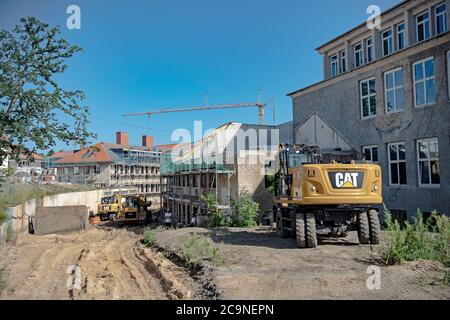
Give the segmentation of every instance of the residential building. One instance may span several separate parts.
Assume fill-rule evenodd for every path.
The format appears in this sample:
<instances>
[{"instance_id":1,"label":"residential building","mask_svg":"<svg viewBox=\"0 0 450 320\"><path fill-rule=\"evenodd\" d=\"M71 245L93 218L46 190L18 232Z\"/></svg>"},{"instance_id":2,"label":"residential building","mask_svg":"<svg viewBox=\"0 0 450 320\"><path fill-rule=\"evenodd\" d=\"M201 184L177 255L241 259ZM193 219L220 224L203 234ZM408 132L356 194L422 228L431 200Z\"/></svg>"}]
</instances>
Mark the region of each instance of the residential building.
<instances>
[{"instance_id":1,"label":"residential building","mask_svg":"<svg viewBox=\"0 0 450 320\"><path fill-rule=\"evenodd\" d=\"M268 188L266 176L274 165L277 148L280 142L289 143L292 136L289 123L281 126L270 126L243 124L231 122L216 129L197 143L181 145L163 153L161 157L161 176L166 186L162 194L164 211L172 213L174 223L185 225L204 225L209 218L203 196L213 195L217 205L220 211L231 212L231 200L237 200L242 196L242 192L248 192L251 198L260 205L260 212L272 211L273 197Z\"/></svg>"},{"instance_id":2,"label":"residential building","mask_svg":"<svg viewBox=\"0 0 450 320\"><path fill-rule=\"evenodd\" d=\"M294 143L315 143L331 152L344 153L344 157L381 163L383 174L383 191L384 201L397 217L412 217L418 208L428 213L436 209L443 213L450 214L450 102L450 32L450 0L406 0L381 14L381 29L370 30L365 23L322 45L317 50L323 57L324 80L289 94L293 101ZM335 67L333 57L341 51L346 53L345 69L339 65Z\"/></svg>"},{"instance_id":3,"label":"residential building","mask_svg":"<svg viewBox=\"0 0 450 320\"><path fill-rule=\"evenodd\" d=\"M136 146L130 145L127 132L117 132L116 137L116 143L109 143L101 142L89 147L74 151L56 153L46 161L46 170L51 171L55 176L55 180L59 183L88 184L95 185L99 187L115 189L126 188L134 190L139 194L146 197L148 201L152 201L152 207L155 211L160 209L160 179L159 175L160 157L161 152L156 150L153 146L153 137L149 136L142 136L142 146Z\"/></svg>"},{"instance_id":4,"label":"residential building","mask_svg":"<svg viewBox=\"0 0 450 320\"><path fill-rule=\"evenodd\" d=\"M8 167L15 178L19 177L23 182L30 182L33 180L37 180L41 174L43 170L44 161L44 157L38 154L34 153L30 156L24 154L20 154L18 161L13 159L9 159L8 163Z\"/></svg>"}]
</instances>

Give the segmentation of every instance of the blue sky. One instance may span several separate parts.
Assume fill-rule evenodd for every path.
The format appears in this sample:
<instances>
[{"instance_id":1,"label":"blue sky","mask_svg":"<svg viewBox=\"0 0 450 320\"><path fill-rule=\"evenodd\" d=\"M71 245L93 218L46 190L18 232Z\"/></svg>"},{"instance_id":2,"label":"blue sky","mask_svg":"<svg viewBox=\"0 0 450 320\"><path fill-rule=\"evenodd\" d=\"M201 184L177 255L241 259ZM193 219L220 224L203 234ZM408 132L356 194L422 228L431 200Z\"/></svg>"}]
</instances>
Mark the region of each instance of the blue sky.
<instances>
[{"instance_id":1,"label":"blue sky","mask_svg":"<svg viewBox=\"0 0 450 320\"><path fill-rule=\"evenodd\" d=\"M34 16L47 23L61 26L65 38L85 49L70 61L70 67L59 79L62 86L68 89L82 89L86 95L84 102L91 110L91 130L98 134L98 140L113 142L117 130L129 131L131 143L140 144L140 135L153 134L157 144L170 143L171 132L179 127L193 130L194 120L202 120L204 129L214 128L228 121L257 123L257 108L157 115L151 118L125 118L120 115L129 112L138 112L167 107L179 107L204 104L205 92L210 104L250 101L256 101L259 89L263 89L265 99L275 97L276 124L292 120L292 105L286 93L322 80L322 59L313 49L366 20L368 16L365 9L372 4L378 4L384 12L401 0L320 0L312 1L290 0L183 0L113 1L91 0L87 1L43 0L0 0L0 29L11 29L23 16ZM81 30L69 30L65 27L67 18L66 9L71 3L81 7ZM268 111L266 123L273 124L272 112Z\"/></svg>"}]
</instances>

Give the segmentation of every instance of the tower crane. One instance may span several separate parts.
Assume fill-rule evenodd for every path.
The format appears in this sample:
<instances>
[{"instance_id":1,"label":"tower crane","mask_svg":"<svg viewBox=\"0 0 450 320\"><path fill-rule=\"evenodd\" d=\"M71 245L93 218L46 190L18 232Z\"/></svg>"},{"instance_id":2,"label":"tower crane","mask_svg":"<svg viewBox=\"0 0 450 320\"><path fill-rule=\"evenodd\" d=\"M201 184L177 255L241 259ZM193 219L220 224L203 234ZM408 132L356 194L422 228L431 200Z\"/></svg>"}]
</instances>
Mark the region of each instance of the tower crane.
<instances>
[{"instance_id":1,"label":"tower crane","mask_svg":"<svg viewBox=\"0 0 450 320\"><path fill-rule=\"evenodd\" d=\"M136 113L127 113L122 116L152 116L158 114L170 113L185 112L201 111L223 109L243 108L258 107L258 122L260 125L264 125L265 109L268 105L275 98L272 98L265 102L261 102L261 92L257 102L248 102L229 104L223 104L211 105L207 104L203 106L192 106L184 108L163 108L158 110Z\"/></svg>"}]
</instances>

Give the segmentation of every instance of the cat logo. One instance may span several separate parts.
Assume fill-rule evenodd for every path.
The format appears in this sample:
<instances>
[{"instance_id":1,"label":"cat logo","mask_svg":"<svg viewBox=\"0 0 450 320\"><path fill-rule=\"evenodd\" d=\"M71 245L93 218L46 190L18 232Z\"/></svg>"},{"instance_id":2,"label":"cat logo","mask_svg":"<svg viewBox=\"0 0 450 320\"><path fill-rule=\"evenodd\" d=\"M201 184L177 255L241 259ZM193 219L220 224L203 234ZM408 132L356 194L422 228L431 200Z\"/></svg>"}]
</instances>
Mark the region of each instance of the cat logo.
<instances>
[{"instance_id":1,"label":"cat logo","mask_svg":"<svg viewBox=\"0 0 450 320\"><path fill-rule=\"evenodd\" d=\"M335 183L336 187L341 188L358 188L358 177L359 173L355 172L349 173L351 172L346 172L348 173L336 173L335 178Z\"/></svg>"}]
</instances>

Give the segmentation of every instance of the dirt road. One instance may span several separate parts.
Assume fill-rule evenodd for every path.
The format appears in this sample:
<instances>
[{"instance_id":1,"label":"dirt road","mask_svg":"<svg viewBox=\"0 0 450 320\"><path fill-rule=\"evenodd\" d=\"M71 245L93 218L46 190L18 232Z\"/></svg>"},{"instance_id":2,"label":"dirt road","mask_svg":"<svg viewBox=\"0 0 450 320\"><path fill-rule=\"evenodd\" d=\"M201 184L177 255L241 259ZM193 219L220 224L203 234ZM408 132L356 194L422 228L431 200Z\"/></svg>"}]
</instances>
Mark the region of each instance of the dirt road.
<instances>
[{"instance_id":1,"label":"dirt road","mask_svg":"<svg viewBox=\"0 0 450 320\"><path fill-rule=\"evenodd\" d=\"M139 244L143 231L141 227L116 229L112 228L94 228L86 232L82 232L66 235L53 235L43 236L23 235L15 245L0 249L0 264L6 266L6 288L3 292L2 299L163 299L192 298L189 292L196 292L195 284L183 271ZM70 277L69 284L75 284L75 277L71 277L67 270L71 265L74 271L77 266L80 273L80 283L81 289L68 290L66 282ZM163 265L164 276L170 277L174 274L177 278L173 282L163 276L154 264ZM175 287L182 283L183 288Z\"/></svg>"},{"instance_id":2,"label":"dirt road","mask_svg":"<svg viewBox=\"0 0 450 320\"><path fill-rule=\"evenodd\" d=\"M439 283L436 279L442 279L444 271L440 266L428 261L421 261L399 266L385 266L378 263L380 246L362 246L358 244L356 233L352 233L345 239L323 241L317 249L298 249L293 239L281 239L268 229L232 229L212 232L205 229L196 228L167 231L158 234L157 241L162 246L170 246L181 242L193 232L207 234L212 237L225 259L224 265L214 268L210 276L212 280L222 292L222 298L229 299L450 299L450 287ZM368 270L373 265L380 268L381 290L369 290L367 286Z\"/></svg>"}]
</instances>

